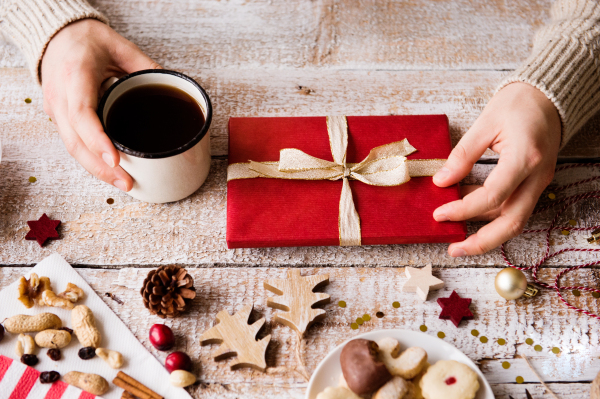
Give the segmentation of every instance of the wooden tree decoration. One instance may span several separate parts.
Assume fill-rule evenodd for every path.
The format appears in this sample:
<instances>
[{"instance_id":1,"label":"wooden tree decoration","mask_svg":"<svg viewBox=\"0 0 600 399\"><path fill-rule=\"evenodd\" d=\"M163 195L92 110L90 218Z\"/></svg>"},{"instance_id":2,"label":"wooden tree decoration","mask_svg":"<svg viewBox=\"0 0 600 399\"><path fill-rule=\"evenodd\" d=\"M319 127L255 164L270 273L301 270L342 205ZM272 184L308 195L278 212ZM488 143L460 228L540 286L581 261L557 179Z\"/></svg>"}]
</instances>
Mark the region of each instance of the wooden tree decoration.
<instances>
[{"instance_id":1,"label":"wooden tree decoration","mask_svg":"<svg viewBox=\"0 0 600 399\"><path fill-rule=\"evenodd\" d=\"M312 307L318 305L325 304L330 301L330 296L326 294L313 292L313 290L329 283L329 275L315 275L302 277L299 269L292 269L288 271L287 279L276 279L268 280L264 283L264 287L268 290L282 297L268 298L267 305L277 309L284 310L275 315L274 320L283 324L297 331L302 336L310 325L325 318L326 312L322 309L313 309Z\"/></svg>"},{"instance_id":2,"label":"wooden tree decoration","mask_svg":"<svg viewBox=\"0 0 600 399\"><path fill-rule=\"evenodd\" d=\"M221 343L221 346L211 355L216 361L231 356L238 356L231 363L231 370L243 367L250 367L264 372L266 368L265 352L271 337L270 335L256 342L256 335L265 322L265 318L260 319L251 325L248 324L248 320L253 307L252 303L244 306L241 310L232 316L225 310L218 312L216 319L218 324L203 333L200 339L202 345L214 343Z\"/></svg>"}]
</instances>

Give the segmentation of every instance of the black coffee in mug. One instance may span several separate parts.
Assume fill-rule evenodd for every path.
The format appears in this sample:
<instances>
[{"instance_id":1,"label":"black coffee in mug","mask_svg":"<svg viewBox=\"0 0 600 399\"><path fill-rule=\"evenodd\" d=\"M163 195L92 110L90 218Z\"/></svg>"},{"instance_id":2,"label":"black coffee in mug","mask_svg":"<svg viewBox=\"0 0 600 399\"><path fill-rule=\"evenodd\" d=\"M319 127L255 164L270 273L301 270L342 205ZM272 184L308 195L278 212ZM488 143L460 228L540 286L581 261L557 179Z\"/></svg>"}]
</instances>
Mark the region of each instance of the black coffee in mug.
<instances>
[{"instance_id":1,"label":"black coffee in mug","mask_svg":"<svg viewBox=\"0 0 600 399\"><path fill-rule=\"evenodd\" d=\"M159 153L177 149L190 142L202 129L205 123L205 116L196 100L184 91L172 86L160 84L150 84L132 88L117 98L110 108L106 118L105 128L113 140L134 151L149 153Z\"/></svg>"}]
</instances>

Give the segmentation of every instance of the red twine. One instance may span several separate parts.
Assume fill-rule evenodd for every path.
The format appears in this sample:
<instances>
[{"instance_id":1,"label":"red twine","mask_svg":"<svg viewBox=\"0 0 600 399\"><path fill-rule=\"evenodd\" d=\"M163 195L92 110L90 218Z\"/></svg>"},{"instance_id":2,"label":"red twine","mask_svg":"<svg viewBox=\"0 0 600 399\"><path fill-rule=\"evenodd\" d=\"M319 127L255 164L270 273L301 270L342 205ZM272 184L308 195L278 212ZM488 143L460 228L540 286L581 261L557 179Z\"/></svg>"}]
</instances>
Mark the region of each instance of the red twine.
<instances>
[{"instance_id":1,"label":"red twine","mask_svg":"<svg viewBox=\"0 0 600 399\"><path fill-rule=\"evenodd\" d=\"M544 256L534 265L526 267L520 267L513 264L508 260L505 250L505 244L502 244L501 251L503 257L508 266L521 270L531 270L534 281L539 285L546 288L554 289L557 293L561 301L569 308L600 320L600 316L572 305L562 296L561 290L578 290L595 292L600 293L600 289L582 286L576 286L560 287L560 278L564 275L572 271L589 266L600 264L600 260L562 270L556 277L552 286L539 280L537 275L540 267L545 261L561 254L568 252L600 252L600 249L587 249L569 248L563 249L550 254L550 235L553 230L586 231L600 228L599 226L579 228L571 227L557 227L556 224L559 218L569 206L585 199L594 198L600 199L600 191L592 191L581 194L571 196L555 201L553 204L540 209L533 213L534 215L543 212L560 204L564 204L553 220L549 228L536 230L524 230L522 234L546 232L546 248ZM555 188L554 192L564 191L569 188L596 180L600 180L600 176L597 176ZM556 172L579 167L599 167L600 163L590 163L586 164L575 164L561 167L556 169Z\"/></svg>"}]
</instances>

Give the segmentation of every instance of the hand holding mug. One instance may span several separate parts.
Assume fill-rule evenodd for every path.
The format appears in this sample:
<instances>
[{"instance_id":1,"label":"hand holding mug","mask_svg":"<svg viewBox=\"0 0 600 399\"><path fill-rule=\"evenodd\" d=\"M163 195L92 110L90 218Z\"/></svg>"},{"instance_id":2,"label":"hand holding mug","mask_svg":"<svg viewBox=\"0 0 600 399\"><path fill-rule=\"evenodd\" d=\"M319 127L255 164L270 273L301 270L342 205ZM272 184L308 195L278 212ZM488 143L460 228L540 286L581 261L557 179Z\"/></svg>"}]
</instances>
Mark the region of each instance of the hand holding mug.
<instances>
[{"instance_id":1,"label":"hand holding mug","mask_svg":"<svg viewBox=\"0 0 600 399\"><path fill-rule=\"evenodd\" d=\"M96 112L101 85L108 78L146 69L156 69L161 67L143 53L138 47L118 34L106 24L93 19L84 19L72 23L59 31L51 40L44 54L41 65L41 75L44 98L44 109L58 128L61 137L69 153L87 170L99 179L124 191L132 190L133 184L132 177L119 166L120 158L119 153L106 135Z\"/></svg>"}]
</instances>

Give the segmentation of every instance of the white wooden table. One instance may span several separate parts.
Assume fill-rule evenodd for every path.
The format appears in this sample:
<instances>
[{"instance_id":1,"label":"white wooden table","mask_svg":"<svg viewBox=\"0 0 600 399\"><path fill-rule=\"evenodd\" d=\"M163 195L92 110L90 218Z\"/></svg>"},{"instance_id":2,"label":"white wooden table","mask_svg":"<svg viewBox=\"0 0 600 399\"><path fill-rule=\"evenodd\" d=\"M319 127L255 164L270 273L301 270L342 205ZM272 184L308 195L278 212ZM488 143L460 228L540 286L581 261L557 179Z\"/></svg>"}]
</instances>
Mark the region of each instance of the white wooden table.
<instances>
[{"instance_id":1,"label":"white wooden table","mask_svg":"<svg viewBox=\"0 0 600 399\"><path fill-rule=\"evenodd\" d=\"M265 278L283 277L287 267L303 267L303 273L329 273L331 282L324 290L333 297L325 320L309 329L302 351L309 373L334 346L362 332L385 328L417 329L425 323L429 334L445 333L445 338L480 365L498 398L524 398L525 387L537 398L549 398L520 355L525 354L560 398L584 399L589 393L589 383L600 369L599 321L564 308L553 292L543 291L536 299L506 302L495 293L492 280L504 264L498 249L482 256L455 260L446 255L446 245L416 245L346 248L287 248L228 250L225 245L227 126L229 116L368 115L444 113L449 116L454 144L464 134L490 98L497 83L529 54L533 34L548 18L551 0L500 2L492 0L414 1L352 0L131 0L98 0L92 3L109 16L112 26L166 68L179 70L196 78L212 98L215 114L211 130L213 162L210 178L196 194L175 204L157 205L141 203L90 176L66 152L53 125L42 110L42 93L30 77L22 55L7 41L0 38L0 138L3 147L0 168L0 265L0 288L5 287L46 256L57 251L73 264L98 293L112 292L125 302L122 306L102 296L139 339L160 358L147 341L148 326L161 320L145 312L138 290L149 268L174 263L190 268L199 294L190 312L169 322L178 336L178 348L192 355L201 383L189 391L197 398L303 398L307 383L296 370L293 331L271 321L275 310L266 307ZM268 318L264 333L273 337L267 352L268 371L229 370L227 361L215 362L209 356L214 347L199 347L199 335L212 324L218 310L238 311L245 302L255 302L255 316ZM414 294L401 293L405 265L422 265L433 262L435 273L447 286L422 304ZM600 115L589 122L560 154L562 162L584 162L600 154ZM471 299L475 318L456 327L440 319L436 299L453 291ZM41 248L33 241L24 241L28 221L46 214L61 221L61 239ZM508 246L515 263L530 264L543 252L543 238L537 234L514 239ZM562 225L573 219L581 226L599 225L598 203L590 199L567 210ZM561 269L593 259L593 254L581 253L554 258L541 273L549 282ZM553 248L589 248L583 232L566 236L553 234ZM598 285L598 268L586 268L568 276L563 284ZM556 175L554 187L598 173L595 169L577 169ZM599 300L584 292L580 297L566 296L574 303L599 313ZM494 164L478 164L465 183L482 182ZM349 323L366 312L373 317L378 310L385 313L352 331ZM530 228L545 228L555 213L550 211L532 218ZM597 182L568 190L558 197L600 188ZM474 328L490 340L484 344L470 333ZM540 352L524 342L527 337L543 347ZM484 160L493 161L497 156L488 151ZM344 310L336 305L340 299L349 304ZM524 384L515 383L517 375L524 377ZM400 308L392 308L392 301L400 301ZM469 224L470 233L479 225Z\"/></svg>"}]
</instances>

